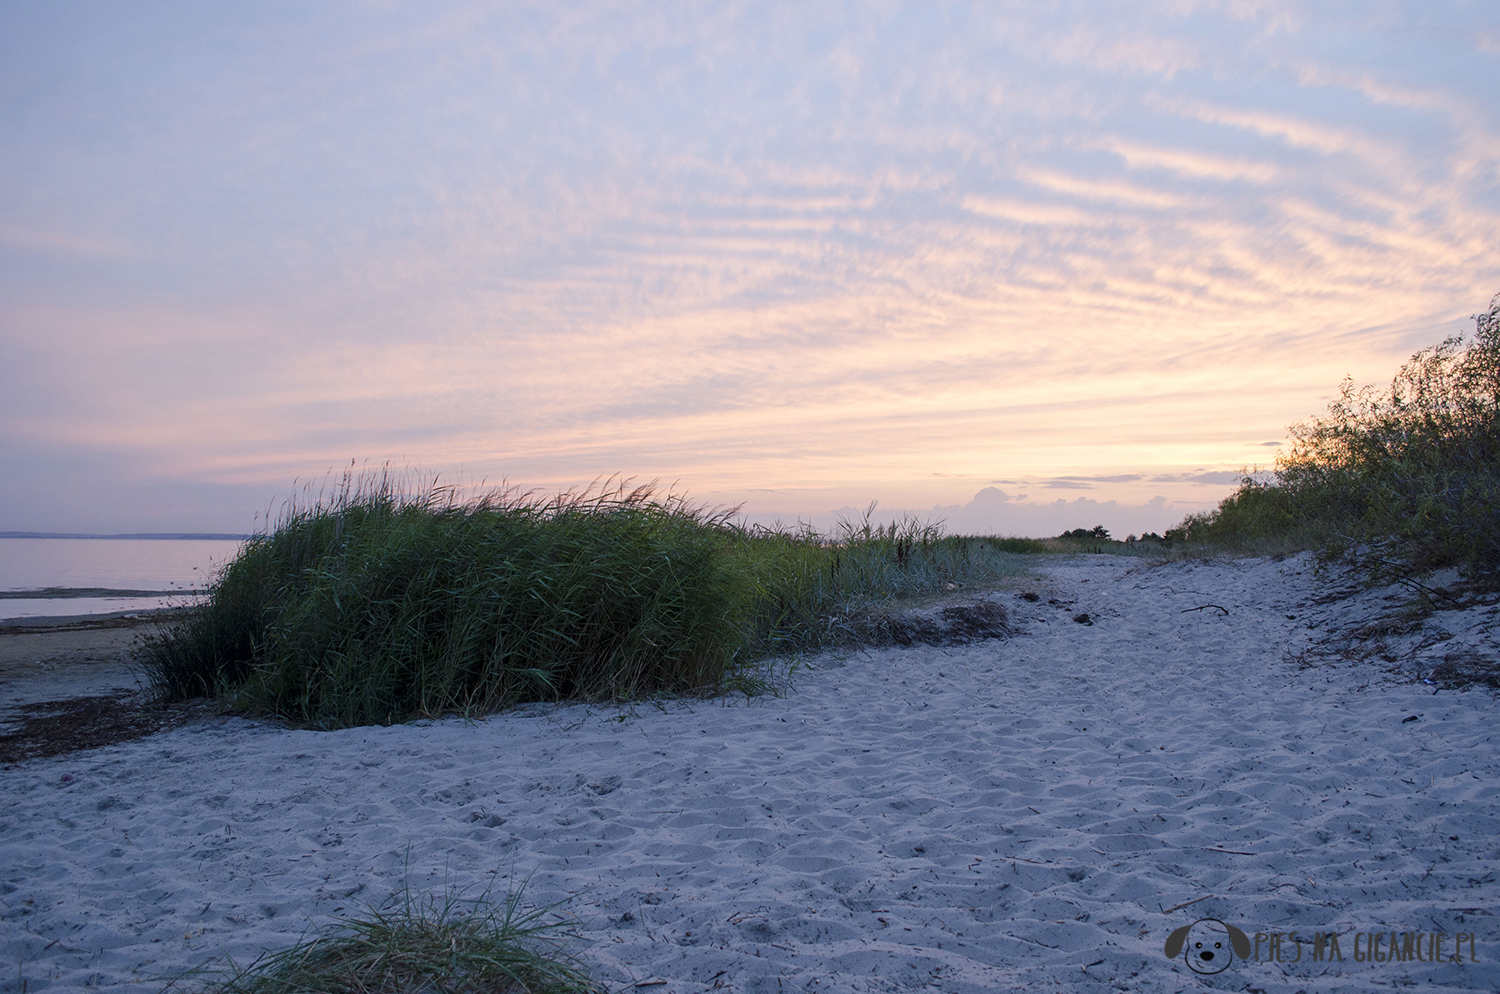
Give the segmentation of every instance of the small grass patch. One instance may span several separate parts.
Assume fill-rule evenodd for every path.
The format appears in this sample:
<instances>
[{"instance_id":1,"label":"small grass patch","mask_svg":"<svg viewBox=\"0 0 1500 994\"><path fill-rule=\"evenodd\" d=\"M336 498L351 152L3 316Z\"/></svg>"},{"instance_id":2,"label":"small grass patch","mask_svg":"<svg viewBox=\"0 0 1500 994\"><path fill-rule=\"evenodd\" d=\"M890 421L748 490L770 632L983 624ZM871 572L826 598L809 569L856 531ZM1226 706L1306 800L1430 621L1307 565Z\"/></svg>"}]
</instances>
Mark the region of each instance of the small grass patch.
<instances>
[{"instance_id":1,"label":"small grass patch","mask_svg":"<svg viewBox=\"0 0 1500 994\"><path fill-rule=\"evenodd\" d=\"M908 518L882 526L873 524L873 503L860 521L842 520L831 537L807 529L797 532L754 529L738 533L730 550L747 585L742 633L742 654L749 658L851 644L878 644L889 641L888 612L918 605L964 590L991 589L1026 571L1032 557L1048 552L1046 543L1029 539L943 535L939 526Z\"/></svg>"},{"instance_id":2,"label":"small grass patch","mask_svg":"<svg viewBox=\"0 0 1500 994\"><path fill-rule=\"evenodd\" d=\"M223 975L205 980L199 994L439 994L591 994L602 991L565 947L573 935L568 921L549 916L549 909L523 910L519 890L497 907L482 900L463 900L452 897L415 899L407 892L402 905L393 911L372 910L363 916L340 919L282 951L267 954L243 968L232 965Z\"/></svg>"}]
</instances>

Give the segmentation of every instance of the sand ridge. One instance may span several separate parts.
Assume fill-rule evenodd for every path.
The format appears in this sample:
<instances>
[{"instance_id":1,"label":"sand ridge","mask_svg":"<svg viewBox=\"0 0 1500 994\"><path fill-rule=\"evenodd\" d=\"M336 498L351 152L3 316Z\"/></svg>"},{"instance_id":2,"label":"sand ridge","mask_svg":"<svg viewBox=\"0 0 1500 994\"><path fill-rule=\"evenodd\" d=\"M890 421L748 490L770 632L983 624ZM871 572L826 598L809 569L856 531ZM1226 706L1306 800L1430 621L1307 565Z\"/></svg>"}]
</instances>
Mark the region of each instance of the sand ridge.
<instances>
[{"instance_id":1,"label":"sand ridge","mask_svg":"<svg viewBox=\"0 0 1500 994\"><path fill-rule=\"evenodd\" d=\"M1 772L0 859L0 983L51 990L148 980L227 951L240 960L285 944L328 916L412 890L504 888L524 877L533 902L567 901L591 944L582 954L610 986L662 980L649 990L1179 990L1187 988L1354 991L1401 982L1457 991L1500 989L1500 928L1494 927L1500 838L1494 693L1442 691L1379 665L1305 653L1329 627L1388 608L1374 595L1317 604L1324 587L1304 562L1177 563L1149 570L1115 557L1082 557L1049 565L1036 602L1007 601L1016 636L962 646L882 649L813 659L784 697L600 707L532 707L470 723L459 720L322 733L225 718L106 748L30 762ZM1161 952L1169 931L1208 916L1251 930L1476 932L1479 964L1375 963L1303 964L1238 963L1217 977L1199 978ZM1465 638L1493 638L1493 618L1463 628Z\"/></svg>"}]
</instances>

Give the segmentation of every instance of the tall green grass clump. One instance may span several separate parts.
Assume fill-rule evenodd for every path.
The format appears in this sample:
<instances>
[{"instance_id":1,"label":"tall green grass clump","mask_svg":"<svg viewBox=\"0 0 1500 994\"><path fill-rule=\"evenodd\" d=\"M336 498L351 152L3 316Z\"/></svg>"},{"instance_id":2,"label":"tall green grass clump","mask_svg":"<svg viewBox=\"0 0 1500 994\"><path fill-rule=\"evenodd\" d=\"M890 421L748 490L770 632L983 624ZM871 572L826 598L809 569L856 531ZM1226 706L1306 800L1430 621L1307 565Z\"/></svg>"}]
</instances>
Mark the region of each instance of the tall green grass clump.
<instances>
[{"instance_id":1,"label":"tall green grass clump","mask_svg":"<svg viewBox=\"0 0 1500 994\"><path fill-rule=\"evenodd\" d=\"M1483 587L1500 587L1500 298L1497 294L1486 313L1477 316L1473 339L1453 337L1417 353L1402 367L1388 388L1356 387L1347 378L1327 414L1290 428L1291 445L1269 477L1251 477L1214 512L1190 518L1169 535L1178 540L1234 545L1280 535L1334 557L1346 556L1378 573L1426 572L1452 566Z\"/></svg>"},{"instance_id":2,"label":"tall green grass clump","mask_svg":"<svg viewBox=\"0 0 1500 994\"><path fill-rule=\"evenodd\" d=\"M212 584L207 606L147 643L147 662L157 687L176 698L230 691L250 709L325 728L387 722L457 711L491 711L522 700L623 697L717 686L731 664L739 641L741 581L725 551L725 522L672 496L659 500L649 488L537 499L508 492L461 504L450 489L435 488L414 496L401 494L385 476L365 483L346 476L341 489L306 506L289 506L273 531L253 538Z\"/></svg>"},{"instance_id":3,"label":"tall green grass clump","mask_svg":"<svg viewBox=\"0 0 1500 994\"><path fill-rule=\"evenodd\" d=\"M743 668L761 658L849 643L889 640L888 607L965 588L995 585L1023 568L1022 554L1046 552L1047 544L1013 538L946 537L937 526L906 519L883 526L846 519L832 536L737 525L731 511L709 511L643 486L538 499L508 491L461 503L452 489L400 490L388 475L358 480L348 473L332 495L288 505L275 527L251 540L211 583L206 606L185 613L145 644L146 669L168 699L222 694L247 710L320 728L386 724L455 712L481 714L531 700L617 699L755 685L758 677Z\"/></svg>"},{"instance_id":4,"label":"tall green grass clump","mask_svg":"<svg viewBox=\"0 0 1500 994\"><path fill-rule=\"evenodd\" d=\"M171 699L225 694L246 709L317 727L345 727L453 713L484 713L525 701L614 699L753 686L758 678L744 667L763 657L853 642L886 641L887 606L974 586L992 585L1021 569L1020 553L1043 552L1045 545L1027 540L950 537L911 519L884 526L846 521L835 536L740 526L729 511L708 511L646 487L539 499L507 492L462 504L448 488L403 494L384 476L363 482L347 475L332 496L288 507L274 529L249 541L210 586L208 602L146 642L146 661L155 685Z\"/></svg>"}]
</instances>

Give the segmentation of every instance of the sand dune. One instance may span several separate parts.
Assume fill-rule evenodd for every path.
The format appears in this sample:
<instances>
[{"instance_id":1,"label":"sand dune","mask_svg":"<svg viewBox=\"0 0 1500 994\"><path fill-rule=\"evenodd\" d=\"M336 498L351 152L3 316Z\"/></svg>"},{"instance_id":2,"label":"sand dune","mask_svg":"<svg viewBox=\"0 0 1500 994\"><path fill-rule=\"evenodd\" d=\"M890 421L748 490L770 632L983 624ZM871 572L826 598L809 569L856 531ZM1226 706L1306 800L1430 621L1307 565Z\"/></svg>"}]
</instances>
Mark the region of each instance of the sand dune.
<instances>
[{"instance_id":1,"label":"sand dune","mask_svg":"<svg viewBox=\"0 0 1500 994\"><path fill-rule=\"evenodd\" d=\"M525 877L532 902L566 901L590 943L581 955L611 987L658 980L648 991L1133 990L1361 991L1398 984L1473 992L1500 988L1500 757L1495 693L1440 690L1417 679L1446 659L1495 659L1495 609L1440 613L1419 629L1386 632L1382 657L1344 659L1351 633L1394 606L1392 590L1331 599L1303 562L1179 563L1145 570L1117 557L1085 557L1051 564L1033 602L1003 594L1018 635L956 647L882 649L812 660L783 697L602 707L530 708L485 719L319 733L223 718L87 752L25 762L0 772L0 988L39 990L145 982L228 951L239 960L287 943L328 916L383 902L399 891L503 890ZM1262 936L1259 957L1203 978L1162 953L1169 932L1207 916ZM1356 934L1413 932L1474 935L1460 963L1356 961ZM1343 961L1264 963L1274 933L1338 933Z\"/></svg>"}]
</instances>

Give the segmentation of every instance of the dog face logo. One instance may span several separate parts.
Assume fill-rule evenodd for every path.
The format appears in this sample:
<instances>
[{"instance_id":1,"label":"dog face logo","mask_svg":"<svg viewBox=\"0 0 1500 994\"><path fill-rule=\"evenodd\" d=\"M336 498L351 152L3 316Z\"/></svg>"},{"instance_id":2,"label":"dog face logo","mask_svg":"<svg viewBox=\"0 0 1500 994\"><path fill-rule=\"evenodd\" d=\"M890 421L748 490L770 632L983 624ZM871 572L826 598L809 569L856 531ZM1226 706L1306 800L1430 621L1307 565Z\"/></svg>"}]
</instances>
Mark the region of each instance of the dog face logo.
<instances>
[{"instance_id":1,"label":"dog face logo","mask_svg":"<svg viewBox=\"0 0 1500 994\"><path fill-rule=\"evenodd\" d=\"M1217 919L1202 919L1173 931L1166 940L1165 951L1168 958L1175 959L1182 952L1189 968L1199 974L1217 974L1228 968L1236 955L1247 959L1252 951L1249 940L1244 932Z\"/></svg>"}]
</instances>

